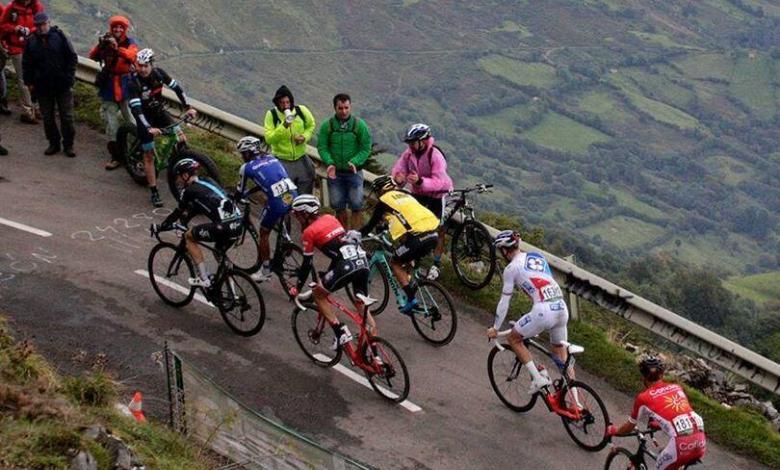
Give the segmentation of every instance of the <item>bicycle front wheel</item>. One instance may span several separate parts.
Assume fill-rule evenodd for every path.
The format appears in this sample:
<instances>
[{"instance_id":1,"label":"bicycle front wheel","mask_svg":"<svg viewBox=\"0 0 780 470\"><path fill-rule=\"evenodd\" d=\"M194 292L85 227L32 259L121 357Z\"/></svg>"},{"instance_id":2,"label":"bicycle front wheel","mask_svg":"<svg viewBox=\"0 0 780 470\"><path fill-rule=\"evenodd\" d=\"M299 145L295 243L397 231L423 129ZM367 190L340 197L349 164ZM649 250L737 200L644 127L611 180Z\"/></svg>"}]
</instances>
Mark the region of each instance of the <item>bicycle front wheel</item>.
<instances>
[{"instance_id":1,"label":"bicycle front wheel","mask_svg":"<svg viewBox=\"0 0 780 470\"><path fill-rule=\"evenodd\" d=\"M238 335L248 337L256 334L262 329L265 318L265 306L261 292L249 275L241 271L231 270L223 277L219 281L213 288L214 295L212 295L222 317L229 327Z\"/></svg>"},{"instance_id":2,"label":"bicycle front wheel","mask_svg":"<svg viewBox=\"0 0 780 470\"><path fill-rule=\"evenodd\" d=\"M413 311L412 321L415 329L425 340L437 346L442 346L451 342L455 335L457 328L457 313L452 299L448 292L437 282L425 280L420 280L416 298L419 304Z\"/></svg>"},{"instance_id":3,"label":"bicycle front wheel","mask_svg":"<svg viewBox=\"0 0 780 470\"><path fill-rule=\"evenodd\" d=\"M452 239L451 248L451 260L457 277L465 285L474 290L481 289L490 282L495 272L496 254L492 239L486 227L480 222L473 220L466 220L461 226L456 229Z\"/></svg>"},{"instance_id":4,"label":"bicycle front wheel","mask_svg":"<svg viewBox=\"0 0 780 470\"><path fill-rule=\"evenodd\" d=\"M640 468L633 454L625 448L614 448L609 454L605 463L604 470L634 470Z\"/></svg>"},{"instance_id":5,"label":"bicycle front wheel","mask_svg":"<svg viewBox=\"0 0 780 470\"><path fill-rule=\"evenodd\" d=\"M132 125L122 125L117 132L116 149L116 153L119 157L121 162L134 182L140 185L148 185L145 169L142 146L137 134L137 128Z\"/></svg>"},{"instance_id":6,"label":"bicycle front wheel","mask_svg":"<svg viewBox=\"0 0 780 470\"><path fill-rule=\"evenodd\" d=\"M487 362L488 374L491 386L502 403L510 409L516 412L527 412L533 408L539 393L528 393L531 382L530 374L525 369L515 353L508 344L502 344L503 349L499 349L496 345L489 353Z\"/></svg>"},{"instance_id":7,"label":"bicycle front wheel","mask_svg":"<svg viewBox=\"0 0 780 470\"><path fill-rule=\"evenodd\" d=\"M280 249L281 251L279 255L281 260L278 267L273 267L276 271L285 293L289 292L290 288L297 286L299 270L303 262L303 253L301 248L293 243L285 243Z\"/></svg>"},{"instance_id":8,"label":"bicycle front wheel","mask_svg":"<svg viewBox=\"0 0 780 470\"><path fill-rule=\"evenodd\" d=\"M148 260L149 279L155 292L165 303L177 307L185 306L194 298L195 288L189 285L189 278L195 277L195 270L192 262L185 252L180 252L177 246L172 244L163 242L158 244L151 250Z\"/></svg>"},{"instance_id":9,"label":"bicycle front wheel","mask_svg":"<svg viewBox=\"0 0 780 470\"><path fill-rule=\"evenodd\" d=\"M214 162L210 157L194 152L190 149L186 149L174 157L173 155L169 159L167 169L167 180L169 189L178 203L180 201L183 188L177 184L177 179L172 171L176 163L182 159L187 158L195 160L200 164L200 168L196 174L200 177L207 177L215 181L216 183L221 185L219 170Z\"/></svg>"},{"instance_id":10,"label":"bicycle front wheel","mask_svg":"<svg viewBox=\"0 0 780 470\"><path fill-rule=\"evenodd\" d=\"M373 389L382 397L394 403L399 403L405 400L408 396L410 388L410 381L408 371L405 364L397 350L387 341L379 337L373 337L368 340L364 355L366 364L375 366L379 373L365 373Z\"/></svg>"},{"instance_id":11,"label":"bicycle front wheel","mask_svg":"<svg viewBox=\"0 0 780 470\"><path fill-rule=\"evenodd\" d=\"M369 307L369 311L372 315L376 316L382 313L385 309L388 303L389 297L389 283L385 271L380 267L375 264L371 267L368 284L368 296L378 301ZM350 300L354 303L356 299L351 285L348 285L345 289Z\"/></svg>"},{"instance_id":12,"label":"bicycle front wheel","mask_svg":"<svg viewBox=\"0 0 780 470\"><path fill-rule=\"evenodd\" d=\"M581 418L577 419L561 416L564 427L569 435L579 447L589 451L599 451L607 445L608 439L606 433L609 422L608 414L604 403L595 391L589 385L576 381L571 381L561 389L560 400L560 407L567 411L578 413Z\"/></svg>"},{"instance_id":13,"label":"bicycle front wheel","mask_svg":"<svg viewBox=\"0 0 780 470\"><path fill-rule=\"evenodd\" d=\"M235 267L250 274L255 272L261 267L261 262L258 243L259 235L251 221L245 220L242 224L242 233L238 240L228 249L227 255Z\"/></svg>"},{"instance_id":14,"label":"bicycle front wheel","mask_svg":"<svg viewBox=\"0 0 780 470\"><path fill-rule=\"evenodd\" d=\"M301 310L296 307L291 315L292 328L296 341L304 353L316 364L322 367L330 367L339 362L342 354L342 347L332 348L336 343L336 338L332 328L325 318L318 311L316 305L312 302L304 303L306 310Z\"/></svg>"}]
</instances>

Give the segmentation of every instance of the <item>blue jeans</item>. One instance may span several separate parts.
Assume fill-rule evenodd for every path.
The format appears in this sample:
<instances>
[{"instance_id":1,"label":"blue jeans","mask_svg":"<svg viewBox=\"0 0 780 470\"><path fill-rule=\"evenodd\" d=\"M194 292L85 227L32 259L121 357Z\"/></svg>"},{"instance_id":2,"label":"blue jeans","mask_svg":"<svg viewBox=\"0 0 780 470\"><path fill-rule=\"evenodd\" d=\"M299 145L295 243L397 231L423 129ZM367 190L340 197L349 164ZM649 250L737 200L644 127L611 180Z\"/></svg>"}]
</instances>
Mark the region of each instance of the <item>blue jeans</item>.
<instances>
[{"instance_id":1,"label":"blue jeans","mask_svg":"<svg viewBox=\"0 0 780 470\"><path fill-rule=\"evenodd\" d=\"M341 172L337 171L335 179L328 179L329 200L332 208L336 210L342 210L346 209L348 204L351 210L362 210L363 206L363 173L361 169L355 173L349 172Z\"/></svg>"}]
</instances>

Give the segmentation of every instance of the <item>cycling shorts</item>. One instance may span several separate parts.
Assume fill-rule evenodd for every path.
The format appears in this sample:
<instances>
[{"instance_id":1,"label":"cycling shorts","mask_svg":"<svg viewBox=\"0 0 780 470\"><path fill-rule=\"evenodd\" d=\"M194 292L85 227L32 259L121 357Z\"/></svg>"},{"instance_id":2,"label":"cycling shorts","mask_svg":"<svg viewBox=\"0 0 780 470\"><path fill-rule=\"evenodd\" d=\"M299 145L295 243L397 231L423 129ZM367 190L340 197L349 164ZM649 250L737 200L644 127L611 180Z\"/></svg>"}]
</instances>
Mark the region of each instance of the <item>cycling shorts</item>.
<instances>
[{"instance_id":1,"label":"cycling shorts","mask_svg":"<svg viewBox=\"0 0 780 470\"><path fill-rule=\"evenodd\" d=\"M567 325L569 317L567 306L563 300L556 300L558 301L536 303L528 313L523 316L514 324L513 329L524 338L531 338L540 334L545 331L549 331L550 341L553 344L558 345L567 340Z\"/></svg>"},{"instance_id":2,"label":"cycling shorts","mask_svg":"<svg viewBox=\"0 0 780 470\"><path fill-rule=\"evenodd\" d=\"M192 229L193 238L197 241L204 242L214 242L216 246L225 249L231 246L241 235L241 220L236 220L217 223L207 223L194 226Z\"/></svg>"},{"instance_id":3,"label":"cycling shorts","mask_svg":"<svg viewBox=\"0 0 780 470\"><path fill-rule=\"evenodd\" d=\"M159 113L145 116L152 128L153 127L162 129L172 125L174 122L171 116L166 111L162 111ZM145 126L139 124L137 127L139 139L142 145L142 150L146 152L154 150L154 137ZM178 132L178 127L173 130Z\"/></svg>"},{"instance_id":4,"label":"cycling shorts","mask_svg":"<svg viewBox=\"0 0 780 470\"><path fill-rule=\"evenodd\" d=\"M260 214L260 226L265 229L271 231L277 224L289 211L289 207L280 201L279 204L272 204L270 200L262 210Z\"/></svg>"},{"instance_id":5,"label":"cycling shorts","mask_svg":"<svg viewBox=\"0 0 780 470\"><path fill-rule=\"evenodd\" d=\"M667 445L658 455L656 461L656 466L657 470L676 470L702 458L706 451L706 438L704 432L698 432L694 434L686 436L677 436L670 439Z\"/></svg>"},{"instance_id":6,"label":"cycling shorts","mask_svg":"<svg viewBox=\"0 0 780 470\"><path fill-rule=\"evenodd\" d=\"M400 264L404 264L421 259L433 251L438 243L438 234L434 231L417 234L408 234L404 237L402 242L393 250L392 256L392 260Z\"/></svg>"},{"instance_id":7,"label":"cycling shorts","mask_svg":"<svg viewBox=\"0 0 780 470\"><path fill-rule=\"evenodd\" d=\"M367 258L363 255L355 259L347 260L342 258L338 258L332 261L327 271L320 273L320 278L325 289L332 293L350 284L351 284L354 293L359 293L363 295L368 295L369 266Z\"/></svg>"},{"instance_id":8,"label":"cycling shorts","mask_svg":"<svg viewBox=\"0 0 780 470\"><path fill-rule=\"evenodd\" d=\"M413 195L416 200L422 205L432 212L435 216L439 218L441 224L443 220L444 214L444 209L446 205L445 197L439 197L439 198L427 196L419 195Z\"/></svg>"}]
</instances>

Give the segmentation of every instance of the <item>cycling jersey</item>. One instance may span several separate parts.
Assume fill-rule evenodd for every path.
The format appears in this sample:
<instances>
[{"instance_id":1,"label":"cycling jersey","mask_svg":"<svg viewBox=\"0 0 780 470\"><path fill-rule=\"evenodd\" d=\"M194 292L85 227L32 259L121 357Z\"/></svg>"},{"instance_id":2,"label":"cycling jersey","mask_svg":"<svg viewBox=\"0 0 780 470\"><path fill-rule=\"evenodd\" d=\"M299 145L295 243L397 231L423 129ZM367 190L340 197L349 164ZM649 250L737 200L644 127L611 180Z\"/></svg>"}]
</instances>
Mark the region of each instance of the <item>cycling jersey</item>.
<instances>
[{"instance_id":1,"label":"cycling jersey","mask_svg":"<svg viewBox=\"0 0 780 470\"><path fill-rule=\"evenodd\" d=\"M364 235L368 234L383 218L388 224L388 228L391 239L394 243L408 233L417 234L433 231L437 229L440 223L439 218L421 204L411 195L401 191L391 190L380 196L379 201L370 220L360 231Z\"/></svg>"},{"instance_id":2,"label":"cycling jersey","mask_svg":"<svg viewBox=\"0 0 780 470\"><path fill-rule=\"evenodd\" d=\"M279 160L271 155L261 155L243 164L240 169L237 193L244 198L248 193L247 186L250 180L267 196L267 204L263 211L260 226L270 230L289 210L293 199L298 195L296 186L288 176L286 170Z\"/></svg>"},{"instance_id":3,"label":"cycling jersey","mask_svg":"<svg viewBox=\"0 0 780 470\"><path fill-rule=\"evenodd\" d=\"M181 217L185 224L194 217L198 215L203 215L209 218L211 222L216 223L230 222L240 220L242 215L240 210L217 183L208 178L199 178L183 190L179 206L165 221L171 222Z\"/></svg>"},{"instance_id":4,"label":"cycling jersey","mask_svg":"<svg viewBox=\"0 0 780 470\"><path fill-rule=\"evenodd\" d=\"M352 282L357 292L367 293L368 269L368 263L365 252L360 246L344 240L345 230L336 217L326 214L319 217L303 230L302 240L304 259L299 274L298 289L302 287L308 276L312 263L315 247L331 259L331 263L327 271L321 275L323 287L332 292Z\"/></svg>"},{"instance_id":5,"label":"cycling jersey","mask_svg":"<svg viewBox=\"0 0 780 470\"><path fill-rule=\"evenodd\" d=\"M185 94L180 85L161 68L154 68L147 77L143 77L137 73L132 74L128 89L128 103L132 112L135 117L139 127L147 129L153 126L148 119L164 113L165 104L162 93L163 85L167 86L173 90L184 108L189 107Z\"/></svg>"},{"instance_id":6,"label":"cycling jersey","mask_svg":"<svg viewBox=\"0 0 780 470\"><path fill-rule=\"evenodd\" d=\"M664 432L670 437L670 441L664 450L658 455L656 461L658 470L677 468L702 458L706 450L706 440L703 420L691 407L685 393L680 385L659 381L640 393L636 398L630 418L631 422L635 424L641 420L647 419L656 421Z\"/></svg>"},{"instance_id":7,"label":"cycling jersey","mask_svg":"<svg viewBox=\"0 0 780 470\"><path fill-rule=\"evenodd\" d=\"M337 218L332 215L326 214L319 217L302 231L302 248L304 256L313 256L316 247L332 260L340 256L339 248L346 243L341 239L346 232Z\"/></svg>"}]
</instances>

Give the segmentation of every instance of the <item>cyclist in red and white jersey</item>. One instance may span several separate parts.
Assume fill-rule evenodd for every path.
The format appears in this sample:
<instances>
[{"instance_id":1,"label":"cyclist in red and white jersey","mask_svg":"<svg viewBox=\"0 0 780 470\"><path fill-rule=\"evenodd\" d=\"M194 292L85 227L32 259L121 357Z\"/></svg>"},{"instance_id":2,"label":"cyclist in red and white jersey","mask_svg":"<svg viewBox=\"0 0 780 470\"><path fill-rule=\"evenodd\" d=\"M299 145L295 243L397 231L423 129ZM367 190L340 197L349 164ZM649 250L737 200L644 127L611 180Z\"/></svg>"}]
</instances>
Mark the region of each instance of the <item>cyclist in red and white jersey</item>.
<instances>
[{"instance_id":1,"label":"cyclist in red and white jersey","mask_svg":"<svg viewBox=\"0 0 780 470\"><path fill-rule=\"evenodd\" d=\"M533 302L533 308L515 323L511 333L508 338L510 345L531 376L532 382L529 392L535 393L551 383L550 379L539 372L527 347L523 344L523 339L536 336L548 330L553 351L563 364L567 357L566 343L567 337L568 310L563 298L562 290L553 277L546 259L539 253L522 251L519 247L520 237L518 233L510 230L499 232L494 241L494 245L509 263L503 273L503 282L502 295L496 309L494 325L486 331L489 338L495 338L506 316L515 287L520 288Z\"/></svg>"},{"instance_id":2,"label":"cyclist in red and white jersey","mask_svg":"<svg viewBox=\"0 0 780 470\"><path fill-rule=\"evenodd\" d=\"M656 461L656 470L674 470L701 459L706 451L706 439L703 420L692 408L684 391L680 385L663 381L664 366L660 359L654 356L644 357L639 366L646 389L636 397L633 410L628 421L617 428L613 425L608 428L607 435L611 436L628 434L635 429L637 422L647 419L658 426L670 439L668 444L658 455Z\"/></svg>"}]
</instances>

